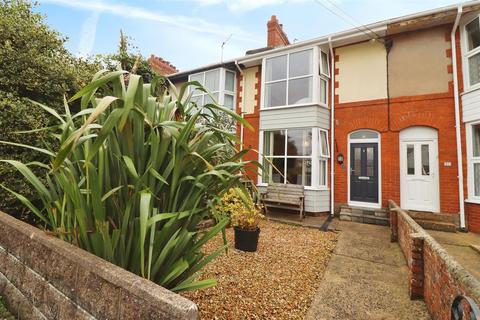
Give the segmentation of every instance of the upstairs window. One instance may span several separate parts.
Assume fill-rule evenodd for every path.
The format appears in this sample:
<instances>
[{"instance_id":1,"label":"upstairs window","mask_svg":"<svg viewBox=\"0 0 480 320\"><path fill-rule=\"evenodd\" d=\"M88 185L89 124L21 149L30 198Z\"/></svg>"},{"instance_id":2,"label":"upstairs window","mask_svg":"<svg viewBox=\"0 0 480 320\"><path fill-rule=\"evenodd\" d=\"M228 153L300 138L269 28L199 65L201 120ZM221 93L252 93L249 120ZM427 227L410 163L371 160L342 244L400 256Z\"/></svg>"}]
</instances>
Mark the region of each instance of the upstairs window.
<instances>
[{"instance_id":1,"label":"upstairs window","mask_svg":"<svg viewBox=\"0 0 480 320\"><path fill-rule=\"evenodd\" d=\"M469 86L473 86L480 83L480 23L478 15L477 17L465 25L465 60L468 71L466 75L468 78L467 82Z\"/></svg>"},{"instance_id":2,"label":"upstairs window","mask_svg":"<svg viewBox=\"0 0 480 320\"><path fill-rule=\"evenodd\" d=\"M266 59L265 70L265 97L264 106L267 108L290 105L311 103L313 100L313 49L297 52Z\"/></svg>"},{"instance_id":3,"label":"upstairs window","mask_svg":"<svg viewBox=\"0 0 480 320\"><path fill-rule=\"evenodd\" d=\"M265 59L264 64L264 78L263 85L264 91L263 108L269 108L302 105L317 103L327 105L328 79L330 75L328 61L328 55L317 47L309 49L285 54Z\"/></svg>"},{"instance_id":4,"label":"upstairs window","mask_svg":"<svg viewBox=\"0 0 480 320\"><path fill-rule=\"evenodd\" d=\"M235 72L221 68L198 73L189 76L189 81L197 81L207 89L217 103L233 110L235 103ZM190 87L193 92L191 100L200 106L214 102L208 94L198 90L193 87Z\"/></svg>"}]
</instances>

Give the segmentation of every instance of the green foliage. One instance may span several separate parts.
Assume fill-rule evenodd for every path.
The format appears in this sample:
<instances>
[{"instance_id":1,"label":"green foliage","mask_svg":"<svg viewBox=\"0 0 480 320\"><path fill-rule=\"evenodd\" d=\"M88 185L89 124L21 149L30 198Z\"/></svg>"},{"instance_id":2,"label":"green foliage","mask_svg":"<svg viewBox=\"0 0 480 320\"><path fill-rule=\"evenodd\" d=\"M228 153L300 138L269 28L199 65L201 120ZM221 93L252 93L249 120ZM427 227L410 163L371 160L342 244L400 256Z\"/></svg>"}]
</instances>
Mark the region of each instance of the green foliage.
<instances>
[{"instance_id":1,"label":"green foliage","mask_svg":"<svg viewBox=\"0 0 480 320\"><path fill-rule=\"evenodd\" d=\"M259 204L255 204L249 193L245 193L241 188L232 188L222 196L220 203L216 205L216 212L223 216L230 218L232 226L245 230L256 230L261 219L263 219L262 208Z\"/></svg>"},{"instance_id":2,"label":"green foliage","mask_svg":"<svg viewBox=\"0 0 480 320\"><path fill-rule=\"evenodd\" d=\"M119 70L124 70L140 75L145 83L150 83L156 74L150 65L138 50L138 48L131 44L131 38L126 36L121 30L120 35L119 48L117 53L105 55L96 55L97 63L102 65L107 69L111 71Z\"/></svg>"},{"instance_id":3,"label":"green foliage","mask_svg":"<svg viewBox=\"0 0 480 320\"><path fill-rule=\"evenodd\" d=\"M154 95L157 81L144 85L141 76L130 74L126 85L124 71L97 73L92 82L75 95L70 101L80 99L82 110L73 115L66 105L66 115L61 116L43 105L45 110L55 115L58 125L53 134L58 138L60 147L57 152L47 148L35 150L50 158L48 166L35 163L25 165L19 161L3 160L17 169L35 189L42 203L36 207L25 196L11 192L40 218L50 231L60 238L87 250L107 260L175 291L191 290L215 285L215 280L195 281L196 274L201 268L224 250L224 245L208 257L202 251L202 246L224 228L229 219L219 219L216 225L207 231L197 231L197 225L211 214L223 193L233 187L241 187L240 178L246 163L240 160L248 150L237 152L235 148L236 136L210 125L218 121L218 114L224 113L250 127L246 121L230 110L213 104L207 105L208 113L200 112L190 100L191 94L186 97L189 85L197 85L199 90L206 91L197 82L185 84L177 95L173 86L174 97L165 92L158 96ZM46 169L44 177L37 176L32 170L38 166ZM103 96L95 95L101 89ZM202 122L198 118L211 119Z\"/></svg>"},{"instance_id":4,"label":"green foliage","mask_svg":"<svg viewBox=\"0 0 480 320\"><path fill-rule=\"evenodd\" d=\"M15 318L7 309L4 303L2 296L0 296L0 319L5 320L15 320Z\"/></svg>"},{"instance_id":5,"label":"green foliage","mask_svg":"<svg viewBox=\"0 0 480 320\"><path fill-rule=\"evenodd\" d=\"M40 147L55 143L42 132L21 135L15 132L33 130L47 126L51 117L37 108L27 98L47 104L58 111L62 112L64 94L71 95L89 82L98 68L95 64L73 57L64 47L65 39L58 33L46 25L44 17L37 13L32 12L32 4L26 1L18 0L0 0L0 139L18 143L27 143ZM2 163L0 167L0 180L10 186L14 190L23 193L35 202L34 192L19 176L12 168ZM5 211L30 222L34 222L25 210L11 195L2 189L0 193L0 210ZM0 157L8 157L25 162L42 161L46 158L28 151L12 146L0 146Z\"/></svg>"}]
</instances>

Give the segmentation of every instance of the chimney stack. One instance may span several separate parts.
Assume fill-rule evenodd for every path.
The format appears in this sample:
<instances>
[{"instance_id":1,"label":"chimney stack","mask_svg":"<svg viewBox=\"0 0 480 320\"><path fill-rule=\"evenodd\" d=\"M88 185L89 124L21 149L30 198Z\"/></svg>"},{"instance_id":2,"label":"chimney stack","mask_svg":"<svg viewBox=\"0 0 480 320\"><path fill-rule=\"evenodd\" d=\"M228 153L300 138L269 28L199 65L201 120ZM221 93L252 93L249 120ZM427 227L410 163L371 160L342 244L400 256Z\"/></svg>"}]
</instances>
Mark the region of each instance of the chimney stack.
<instances>
[{"instance_id":1,"label":"chimney stack","mask_svg":"<svg viewBox=\"0 0 480 320\"><path fill-rule=\"evenodd\" d=\"M283 30L283 25L279 23L278 19L277 19L276 15L272 15L271 19L267 22L267 30L268 34L267 39L267 46L272 48L284 46L289 45L290 43L286 34Z\"/></svg>"}]
</instances>

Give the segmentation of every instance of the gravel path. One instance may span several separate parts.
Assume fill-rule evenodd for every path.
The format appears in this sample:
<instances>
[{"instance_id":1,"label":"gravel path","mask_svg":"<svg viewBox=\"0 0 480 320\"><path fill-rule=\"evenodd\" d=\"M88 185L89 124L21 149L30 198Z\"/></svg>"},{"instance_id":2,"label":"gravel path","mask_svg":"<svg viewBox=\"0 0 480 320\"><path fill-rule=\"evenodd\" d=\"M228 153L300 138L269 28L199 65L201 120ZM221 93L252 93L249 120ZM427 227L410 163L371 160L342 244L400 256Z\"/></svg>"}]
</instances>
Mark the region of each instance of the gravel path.
<instances>
[{"instance_id":1,"label":"gravel path","mask_svg":"<svg viewBox=\"0 0 480 320\"><path fill-rule=\"evenodd\" d=\"M315 229L293 226L267 221L262 221L258 252L254 253L246 253L233 249L233 229L227 229L227 235L230 246L228 254L223 254L204 269L201 278L216 278L218 283L217 287L182 294L197 303L200 309L202 319L303 319L311 303L314 294L320 282L329 259L337 240L337 234L330 232L326 233ZM217 237L206 245L208 251L212 251L222 243L221 237Z\"/></svg>"}]
</instances>

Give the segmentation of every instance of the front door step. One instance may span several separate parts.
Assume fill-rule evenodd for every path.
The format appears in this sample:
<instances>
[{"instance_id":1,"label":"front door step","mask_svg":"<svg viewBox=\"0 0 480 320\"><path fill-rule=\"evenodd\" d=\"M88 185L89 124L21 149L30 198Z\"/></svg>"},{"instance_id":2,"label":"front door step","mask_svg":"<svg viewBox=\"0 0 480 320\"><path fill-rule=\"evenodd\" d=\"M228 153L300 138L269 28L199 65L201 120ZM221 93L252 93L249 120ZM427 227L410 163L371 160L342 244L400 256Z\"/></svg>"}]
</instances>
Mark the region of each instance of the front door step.
<instances>
[{"instance_id":1,"label":"front door step","mask_svg":"<svg viewBox=\"0 0 480 320\"><path fill-rule=\"evenodd\" d=\"M458 227L458 215L450 214L444 214L428 212L416 211L407 211L410 216L421 226L425 229L440 231L449 232L456 232Z\"/></svg>"},{"instance_id":2,"label":"front door step","mask_svg":"<svg viewBox=\"0 0 480 320\"><path fill-rule=\"evenodd\" d=\"M350 221L369 224L381 225L388 226L389 224L389 214L386 210L382 209L363 208L357 207L341 206L340 211L340 220L346 221Z\"/></svg>"}]
</instances>

